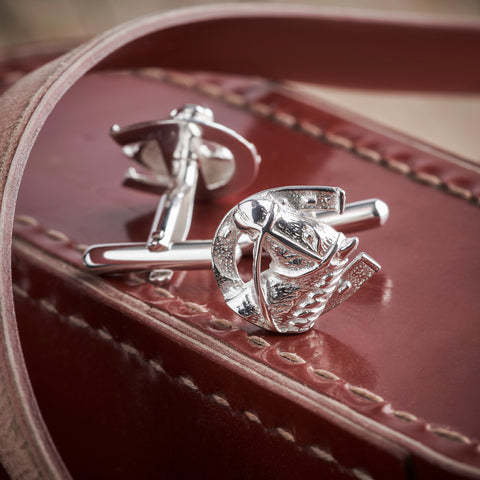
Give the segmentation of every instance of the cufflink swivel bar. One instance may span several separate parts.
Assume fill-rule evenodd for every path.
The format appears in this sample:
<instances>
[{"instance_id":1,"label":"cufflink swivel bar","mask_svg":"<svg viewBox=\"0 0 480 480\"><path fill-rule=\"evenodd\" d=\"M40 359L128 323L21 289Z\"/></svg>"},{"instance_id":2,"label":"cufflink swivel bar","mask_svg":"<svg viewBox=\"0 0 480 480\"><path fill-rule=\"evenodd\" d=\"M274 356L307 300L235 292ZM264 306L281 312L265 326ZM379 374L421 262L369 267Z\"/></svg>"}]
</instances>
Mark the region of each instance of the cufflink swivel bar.
<instances>
[{"instance_id":1,"label":"cufflink swivel bar","mask_svg":"<svg viewBox=\"0 0 480 480\"><path fill-rule=\"evenodd\" d=\"M213 114L210 109L195 105L186 105L180 109L172 111L168 120L148 122L121 128L117 125L112 126L111 134L114 140L121 145L126 156L135 160L147 170L147 174L138 173L135 169L129 169L124 182L126 186L162 194L157 210L147 246L152 252L168 249L171 243L185 240L190 228L196 192L203 198L224 195L246 187L255 178L260 160L253 145L227 127L214 122Z\"/></svg>"},{"instance_id":2,"label":"cufflink swivel bar","mask_svg":"<svg viewBox=\"0 0 480 480\"><path fill-rule=\"evenodd\" d=\"M112 127L111 135L122 147L125 154L143 167L143 173L129 168L124 184L161 195L147 243L104 244L88 247L83 259L86 267L95 273L109 273L148 271L152 280L165 282L170 279L174 270L204 269L212 268L220 290L228 306L236 313L255 325L280 333L299 333L310 329L321 314L327 312L348 298L380 269L380 264L363 252L350 261L347 256L357 248L358 240L334 229L349 231L383 225L388 217L388 206L380 200L372 199L345 205L345 192L337 187L296 186L275 188L252 195L232 208L221 222L212 240L186 240L190 228L195 198L217 196L235 192L249 185L255 177L260 160L255 147L232 130L215 122L210 109L192 105L173 111L168 120L143 123L121 128L117 126ZM252 279L245 282L238 272L237 262L244 252L252 258Z\"/></svg>"},{"instance_id":3,"label":"cufflink swivel bar","mask_svg":"<svg viewBox=\"0 0 480 480\"><path fill-rule=\"evenodd\" d=\"M164 270L187 270L206 269L210 268L212 259L211 255L212 241L208 240L188 241L171 243L169 248L160 250L149 248L148 244L142 243L106 244L93 246L87 249L84 255L84 262L87 268L93 272L99 274L141 271ZM341 231L355 231L382 226L388 218L388 206L377 198L346 204L343 214L329 213L321 213L316 215L317 219ZM251 242L245 241L240 243L241 251L251 251ZM239 251L236 257L240 257Z\"/></svg>"},{"instance_id":4,"label":"cufflink swivel bar","mask_svg":"<svg viewBox=\"0 0 480 480\"><path fill-rule=\"evenodd\" d=\"M162 258L160 262L147 262L153 279L166 280L171 277L170 264L181 269L187 259L202 262L209 247L209 242L184 242L189 232L196 197L208 198L233 193L248 186L256 176L260 159L254 146L232 130L215 122L211 109L195 105L187 105L171 112L169 119L136 124L122 128L115 124L111 130L111 137L121 145L125 155L139 163L143 170L142 174L133 168L128 169L123 185L145 191L153 192L161 195L147 244L129 244L120 248L93 247L86 252L84 260L86 266L100 273L130 270L135 270L128 259L135 264L150 253L155 258ZM97 261L103 257L102 268Z\"/></svg>"}]
</instances>

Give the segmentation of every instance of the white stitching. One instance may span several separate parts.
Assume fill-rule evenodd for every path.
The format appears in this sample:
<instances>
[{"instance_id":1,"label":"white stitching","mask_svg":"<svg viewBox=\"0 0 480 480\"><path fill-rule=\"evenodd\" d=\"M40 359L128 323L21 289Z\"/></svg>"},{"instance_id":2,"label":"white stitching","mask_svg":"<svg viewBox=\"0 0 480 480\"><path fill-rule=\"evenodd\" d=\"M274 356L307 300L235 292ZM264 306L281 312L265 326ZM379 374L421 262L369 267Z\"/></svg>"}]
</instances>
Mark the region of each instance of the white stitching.
<instances>
[{"instance_id":1,"label":"white stitching","mask_svg":"<svg viewBox=\"0 0 480 480\"><path fill-rule=\"evenodd\" d=\"M302 447L298 444L294 434L284 427L276 427L270 428L265 426L257 414L249 410L241 411L234 410L224 394L215 393L207 394L202 391L192 378L183 375L175 377L169 375L157 360L153 359L147 359L142 352L132 345L124 342L117 342L111 335L105 336L105 330L101 328L96 328L90 325L78 314L62 315L55 306L54 304L45 299L35 299L29 296L28 292L15 283L14 289L17 294L34 302L49 312L78 326L79 319L83 328L84 324L91 330L99 334L99 337L110 343L119 347L128 354L147 364L153 368L158 372L167 376L179 382L191 390L195 391L204 396L211 399L216 403L228 409L233 413L240 414L253 423L260 424L266 431L275 432L285 440L294 444L301 448L304 448L318 458L328 463L333 463L344 469L344 467L329 453L315 445L311 445ZM361 480L372 480L371 476L356 468L347 468L348 471ZM362 472L363 477L358 477L356 472Z\"/></svg>"},{"instance_id":2,"label":"white stitching","mask_svg":"<svg viewBox=\"0 0 480 480\"><path fill-rule=\"evenodd\" d=\"M285 352L279 351L277 350L279 356L284 359L294 364L303 364L307 363L304 359L295 353L291 352Z\"/></svg>"},{"instance_id":3,"label":"white stitching","mask_svg":"<svg viewBox=\"0 0 480 480\"><path fill-rule=\"evenodd\" d=\"M442 427L435 427L428 423L421 420L415 415L405 411L392 409L391 404L378 395L362 387L353 386L332 372L326 370L315 368L301 357L294 353L287 352L281 352L260 336L250 335L245 333L247 341L259 348L272 348L276 351L278 355L288 360L293 364L303 363L312 368L314 373L324 379L331 381L338 381L342 383L349 392L374 403L384 403L383 412L404 421L424 423L427 431L439 437L452 441L468 444L474 443L472 439L458 432ZM19 223L24 224L23 220L17 219L30 218L35 222L28 221L26 225L33 225L46 235L47 230L44 229L40 223L31 217L22 215L15 218ZM229 320L216 318L212 314L211 321L221 327L227 329L233 329L233 324ZM166 298L176 298L167 290L152 285L153 290ZM20 286L13 285L15 292L22 296L28 295ZM294 355L296 362L285 357L286 353L290 355ZM75 243L68 239L68 243L75 249ZM105 335L111 335L102 330L98 330ZM179 301L188 307L187 304L177 297ZM477 448L476 453L480 454L480 448Z\"/></svg>"},{"instance_id":4,"label":"white stitching","mask_svg":"<svg viewBox=\"0 0 480 480\"><path fill-rule=\"evenodd\" d=\"M322 369L314 369L314 373L319 376L330 381L339 381L340 379L340 377L329 371Z\"/></svg>"},{"instance_id":5,"label":"white stitching","mask_svg":"<svg viewBox=\"0 0 480 480\"><path fill-rule=\"evenodd\" d=\"M296 439L295 438L290 431L287 430L281 427L276 427L275 429L279 435L287 441L291 442L292 443L296 443Z\"/></svg>"},{"instance_id":6,"label":"white stitching","mask_svg":"<svg viewBox=\"0 0 480 480\"><path fill-rule=\"evenodd\" d=\"M199 391L200 390L199 388L193 380L189 377L184 376L180 376L179 378L178 376L178 380L190 389ZM136 354L141 356L141 354L137 349L138 354Z\"/></svg>"},{"instance_id":7,"label":"white stitching","mask_svg":"<svg viewBox=\"0 0 480 480\"><path fill-rule=\"evenodd\" d=\"M208 313L209 311L208 309L203 306L193 302L183 302L185 306L186 306L193 311L197 312L198 313Z\"/></svg>"},{"instance_id":8,"label":"white stitching","mask_svg":"<svg viewBox=\"0 0 480 480\"><path fill-rule=\"evenodd\" d=\"M349 391L365 399L375 403L384 403L385 401L382 397L364 388L360 387L352 386L348 386Z\"/></svg>"},{"instance_id":9,"label":"white stitching","mask_svg":"<svg viewBox=\"0 0 480 480\"><path fill-rule=\"evenodd\" d=\"M372 478L369 474L364 471L359 469L353 468L351 471L355 477L359 480L372 480Z\"/></svg>"},{"instance_id":10,"label":"white stitching","mask_svg":"<svg viewBox=\"0 0 480 480\"><path fill-rule=\"evenodd\" d=\"M212 394L211 396L214 401L220 405L231 409L233 410L230 404L226 398L224 396L216 394Z\"/></svg>"},{"instance_id":11,"label":"white stitching","mask_svg":"<svg viewBox=\"0 0 480 480\"><path fill-rule=\"evenodd\" d=\"M256 347L261 347L259 348L267 347L271 346L270 343L261 337L253 335L248 336L247 334L247 340Z\"/></svg>"},{"instance_id":12,"label":"white stitching","mask_svg":"<svg viewBox=\"0 0 480 480\"><path fill-rule=\"evenodd\" d=\"M212 321L216 323L220 328L225 329L231 330L233 329L233 325L231 321L225 319L219 318L212 316Z\"/></svg>"},{"instance_id":13,"label":"white stitching","mask_svg":"<svg viewBox=\"0 0 480 480\"><path fill-rule=\"evenodd\" d=\"M413 174L417 179L424 183L432 185L438 187L442 184L442 180L439 176L425 172L419 171L414 171Z\"/></svg>"},{"instance_id":14,"label":"white stitching","mask_svg":"<svg viewBox=\"0 0 480 480\"><path fill-rule=\"evenodd\" d=\"M39 222L34 218L30 216L26 215L17 215L15 218L15 222L26 225L37 226L39 225Z\"/></svg>"},{"instance_id":15,"label":"white stitching","mask_svg":"<svg viewBox=\"0 0 480 480\"><path fill-rule=\"evenodd\" d=\"M156 371L166 374L165 370L164 369L158 361L151 359L148 362Z\"/></svg>"},{"instance_id":16,"label":"white stitching","mask_svg":"<svg viewBox=\"0 0 480 480\"><path fill-rule=\"evenodd\" d=\"M55 240L66 242L70 241L69 237L65 234L59 231L51 229L50 229L45 232L47 236Z\"/></svg>"},{"instance_id":17,"label":"white stitching","mask_svg":"<svg viewBox=\"0 0 480 480\"><path fill-rule=\"evenodd\" d=\"M435 427L431 425L427 424L426 427L428 431L435 433L438 437L446 438L455 442L466 444L471 444L472 440L466 436L458 432L450 430L450 429L442 427Z\"/></svg>"},{"instance_id":18,"label":"white stitching","mask_svg":"<svg viewBox=\"0 0 480 480\"><path fill-rule=\"evenodd\" d=\"M361 139L352 140L345 136L332 132L324 132L312 122L301 121L293 115L284 111L276 111L265 102L257 101L252 102L245 98L239 99L240 94L227 91L218 85L198 80L193 77L187 82L184 74L179 77L177 73L165 72L161 80L177 85L200 91L208 96L222 100L235 107L246 108L252 112L273 120L291 129L296 129L313 137L339 148L347 149L353 153L373 161L375 163L383 164L395 171L408 177L413 178L435 187L440 188L453 195L468 201L474 200L476 204L480 206L480 197L476 198L473 191L450 182L445 182L440 176L419 171L413 171L411 166L407 163L397 159L386 158L378 151L357 145ZM144 71L140 70L136 73L142 77Z\"/></svg>"},{"instance_id":19,"label":"white stitching","mask_svg":"<svg viewBox=\"0 0 480 480\"><path fill-rule=\"evenodd\" d=\"M261 424L261 422L259 418L254 412L250 411L244 411L243 414L252 422L256 423Z\"/></svg>"},{"instance_id":20,"label":"white stitching","mask_svg":"<svg viewBox=\"0 0 480 480\"><path fill-rule=\"evenodd\" d=\"M61 241L71 245L70 246L74 249L82 253L85 249L83 244L73 242L68 235L60 231L52 229L47 229L42 226L39 221L32 217L28 215L17 215L13 221L22 225L31 226L35 227L40 229L43 234L49 238L56 241Z\"/></svg>"},{"instance_id":21,"label":"white stitching","mask_svg":"<svg viewBox=\"0 0 480 480\"><path fill-rule=\"evenodd\" d=\"M88 327L88 323L79 316L75 315L69 315L68 318L69 321L77 326L81 328L85 328ZM104 334L105 332L101 331L103 332L99 332L99 333Z\"/></svg>"},{"instance_id":22,"label":"white stitching","mask_svg":"<svg viewBox=\"0 0 480 480\"><path fill-rule=\"evenodd\" d=\"M156 285L153 289L153 292L160 296L171 299L176 297L167 290L157 286ZM143 280L139 283L145 283L145 280Z\"/></svg>"},{"instance_id":23,"label":"white stitching","mask_svg":"<svg viewBox=\"0 0 480 480\"><path fill-rule=\"evenodd\" d=\"M416 422L418 421L418 417L408 412L397 410L392 410L391 413L396 417L403 420L410 422Z\"/></svg>"}]
</instances>

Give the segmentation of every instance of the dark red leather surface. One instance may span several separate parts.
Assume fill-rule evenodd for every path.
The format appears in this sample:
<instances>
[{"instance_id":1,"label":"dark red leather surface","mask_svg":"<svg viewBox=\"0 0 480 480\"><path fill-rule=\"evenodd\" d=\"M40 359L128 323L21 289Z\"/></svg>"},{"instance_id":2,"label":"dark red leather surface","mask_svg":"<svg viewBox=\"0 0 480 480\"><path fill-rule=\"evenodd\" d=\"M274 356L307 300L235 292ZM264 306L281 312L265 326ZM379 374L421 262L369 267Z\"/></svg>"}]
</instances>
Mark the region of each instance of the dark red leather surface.
<instances>
[{"instance_id":1,"label":"dark red leather surface","mask_svg":"<svg viewBox=\"0 0 480 480\"><path fill-rule=\"evenodd\" d=\"M424 465L417 443L462 463L480 466L478 443L480 424L477 412L480 390L474 379L480 358L479 296L475 294L480 271L476 249L479 230L478 216L479 174L475 166L375 132L322 109L298 101L261 82L204 75L172 77L166 82L124 74L105 73L86 76L68 93L49 118L36 143L22 185L16 214L29 216L17 223L17 235L67 261L80 266L80 254L74 245L129 240L141 241L146 238L157 198L122 188L121 179L128 163L106 134L110 125L164 117L172 109L184 103L198 102L213 108L217 120L238 131L256 145L263 159L258 180L243 196L273 186L296 184L338 185L346 190L348 201L379 196L390 205L391 217L385 228L359 233L360 247L381 263L384 269L346 303L319 320L314 330L300 336L281 337L265 333L236 318L223 304L210 271L177 274L168 290L174 297L162 297L148 284L134 285L120 278L107 281L113 286L171 315L314 391L325 395L387 427L384 449L392 455L391 440L414 452L413 471L428 473L435 461L428 451ZM242 196L197 205L190 238L210 238L225 212ZM313 443L324 427L314 428L310 420L294 415L287 424L288 430ZM350 438L346 453L337 445L329 445L333 455L355 468L354 460L363 458L369 467L375 462L371 452L358 456ZM263 398L253 405L262 409L262 416L285 416L283 407L267 409ZM135 318L123 318L114 328L136 332ZM73 462L73 446L64 434L63 452ZM52 395L45 394L44 401L52 408ZM95 322L96 315L89 310L86 320ZM234 402L239 392L232 390L228 398ZM29 292L37 280L21 287ZM29 331L29 320L25 320L24 335Z\"/></svg>"},{"instance_id":2,"label":"dark red leather surface","mask_svg":"<svg viewBox=\"0 0 480 480\"><path fill-rule=\"evenodd\" d=\"M261 87L250 89L244 95L220 93L211 83L197 88L228 103L223 120L238 118L237 106L263 120L253 126L265 126L264 119L272 119L278 126L261 130L266 148L276 161L284 157L268 142L279 125L297 130L295 142L307 133L332 146L322 152L335 163L335 169L326 161L321 175L335 180L336 169L358 155L461 199L447 201L442 193L406 187L404 182L379 179L404 213L395 218L407 227L389 234L403 255L409 242L421 249L415 260L427 266L430 275L413 275L414 283L405 263L395 262L393 290L410 299L402 304L401 332L369 346L372 351L391 347L403 345L422 318L414 315L413 304L426 305L418 313L439 315L439 327L426 329L397 362L407 368L416 363L410 358L420 350L418 371L405 372L407 393L413 407L432 406L422 420L398 409L396 398L382 398L372 391L349 383L296 354L267 345L260 336L248 336L226 319L214 318L197 303L189 304L146 285L117 284L131 293L127 294L91 279L81 283L84 276L17 244L16 251L24 267L41 260L55 278L73 278L78 290L82 284L88 296L75 304L84 322L68 314L68 320L90 331L98 317L93 298L136 321L114 323L99 336L111 343L125 337L115 364L124 352L141 356L147 346L138 339L144 324L166 339L176 339L180 354L198 350L214 364L230 365L239 375L227 376L234 386L241 378L256 386L254 417L243 416L273 430L277 435L332 465L335 471L361 479L385 477L384 469L402 461L405 474L414 477L447 478L447 470L456 475L480 475L467 466L478 462L476 427L460 427L475 417L464 401L476 394L471 373L476 358L471 346L476 339L473 320L466 329L464 319L475 310L467 308L474 283L461 280L466 276L476 279L475 257L468 256L471 240L455 250L458 233L464 238L466 227L458 228L461 219L474 217L472 205L479 203L478 176L469 165L412 144L385 138L304 105L295 111L295 105ZM11 231L18 185L30 150L47 116L66 90L84 73L101 61L100 67L165 66L210 68L218 71L262 74L266 76L374 87L464 91L478 91L480 73L478 61L479 28L475 23L375 18L332 14L299 7L239 5L196 9L139 19L96 38L17 83L1 100L0 137L2 166L0 172L0 242L1 282L0 379L4 392L0 399L0 453L7 470L16 477L70 478L39 414L21 354L13 305L10 266ZM77 263L79 257L66 235L37 225L31 217L22 217L19 228L30 241ZM26 276L16 290L21 302L39 293L33 302L58 316L59 301ZM419 225L410 225L411 198L419 194L413 210L442 208L441 225L428 236L429 249L414 235L425 232L432 215L419 213ZM274 391L297 406L293 417L285 421L285 410L269 402ZM339 427L335 435L313 428L306 411ZM201 320L227 327L228 341L218 340L201 326ZM435 402L417 401L422 383L437 387ZM371 330L353 328L345 337L349 348ZM439 368L424 368L430 358L436 358L434 346L445 352ZM225 382L223 393L237 409L236 392ZM427 283L440 278L453 288L431 289ZM175 314L170 316L136 298L135 294ZM349 319L361 319L361 312L352 303L348 310ZM69 183L89 192L92 184L76 184L77 178L67 174ZM373 387L385 388L385 377L373 375ZM435 247L434 240L449 246L450 257ZM49 391L50 400L61 394L62 384L52 383L59 391ZM102 206L103 192L87 197ZM361 307L378 303L371 294ZM199 284L192 284L186 292L198 294ZM29 350L30 375L37 378ZM358 450L352 436L362 439L363 447ZM80 149L93 138L84 138L76 144ZM49 162L64 162L64 156L47 158ZM121 204L105 202L112 213ZM242 81L229 83L229 87L242 89ZM301 148L288 157L289 162L306 149ZM368 360L365 347L355 352ZM337 155L340 145L352 153ZM433 414L451 412L440 421ZM187 388L194 389L197 379L192 377ZM73 187L67 201L75 205ZM256 100L266 95L271 106ZM396 196L405 186L407 198ZM255 349L252 357L242 344ZM387 457L374 454L377 446ZM298 120L281 110L299 114ZM457 309L442 307L456 302ZM200 372L190 370L203 382ZM87 97L96 105L95 94ZM55 352L42 350L46 357ZM34 205L42 207L34 195ZM382 364L373 366L383 372ZM187 77L181 83L193 83ZM305 449L305 437L311 446Z\"/></svg>"},{"instance_id":3,"label":"dark red leather surface","mask_svg":"<svg viewBox=\"0 0 480 480\"><path fill-rule=\"evenodd\" d=\"M420 19L404 22L401 18L349 16L324 11L322 16L308 7L283 5L277 9L264 5L257 7L255 16L250 6L237 8L234 14L223 5L209 11L203 7L197 11L198 17L196 22L178 26L174 18L164 30L151 32L146 21L141 38L132 38L137 35L131 31L132 41L117 50L99 64L98 68L127 68L156 66L263 76L267 78L297 80L316 83L373 88L479 92L480 84L480 69L478 65L478 24L464 22L443 24L437 20ZM191 44L186 38L194 39Z\"/></svg>"},{"instance_id":4,"label":"dark red leather surface","mask_svg":"<svg viewBox=\"0 0 480 480\"><path fill-rule=\"evenodd\" d=\"M186 478L291 478L292 471L302 479L324 474L328 478L368 478L363 457L376 459L370 469L375 478L403 478L404 470L399 449L396 456L366 441L369 432L351 433L309 408L307 398L299 402L278 391L268 391L255 377L261 373L252 368L246 376L227 362L207 357L226 353L210 349L209 356L192 349L186 350L178 338L174 341L153 325L158 321L169 322L159 310L150 316L149 326L140 320L149 310L136 311L137 322L132 322L132 313L115 309L86 290L81 278L45 259L32 258L19 247L14 262L17 308L26 359L42 412L57 446L74 478ZM199 321L206 316L190 312L189 316Z\"/></svg>"}]
</instances>

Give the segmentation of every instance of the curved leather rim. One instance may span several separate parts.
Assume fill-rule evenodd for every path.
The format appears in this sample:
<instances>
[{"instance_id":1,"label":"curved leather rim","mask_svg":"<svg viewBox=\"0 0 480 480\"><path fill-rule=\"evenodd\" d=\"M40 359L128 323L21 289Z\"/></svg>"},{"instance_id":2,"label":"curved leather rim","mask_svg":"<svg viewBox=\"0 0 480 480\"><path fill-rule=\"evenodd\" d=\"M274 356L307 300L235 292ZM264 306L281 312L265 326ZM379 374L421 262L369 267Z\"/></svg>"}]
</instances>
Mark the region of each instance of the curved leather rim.
<instances>
[{"instance_id":1,"label":"curved leather rim","mask_svg":"<svg viewBox=\"0 0 480 480\"><path fill-rule=\"evenodd\" d=\"M42 420L28 377L22 353L15 319L10 266L12 233L16 199L23 171L36 137L49 114L66 91L84 74L91 69L124 68L155 66L198 69L257 75L273 78L378 88L463 91L480 91L480 68L477 61L480 28L478 24L466 22L451 24L414 19L390 20L378 17L365 19L357 15L338 15L307 8L267 5L228 5L196 8L142 18L120 26L91 40L19 81L0 100L0 142L3 146L0 181L0 255L2 278L0 285L2 326L0 344L0 379L4 392L0 398L1 414L0 458L13 479L31 473L41 478L70 478ZM402 35L409 35L411 44L418 42L416 52L407 51L401 43ZM356 35L355 48L342 35L348 28L349 38ZM248 41L238 42L239 35L248 36Z\"/></svg>"}]
</instances>

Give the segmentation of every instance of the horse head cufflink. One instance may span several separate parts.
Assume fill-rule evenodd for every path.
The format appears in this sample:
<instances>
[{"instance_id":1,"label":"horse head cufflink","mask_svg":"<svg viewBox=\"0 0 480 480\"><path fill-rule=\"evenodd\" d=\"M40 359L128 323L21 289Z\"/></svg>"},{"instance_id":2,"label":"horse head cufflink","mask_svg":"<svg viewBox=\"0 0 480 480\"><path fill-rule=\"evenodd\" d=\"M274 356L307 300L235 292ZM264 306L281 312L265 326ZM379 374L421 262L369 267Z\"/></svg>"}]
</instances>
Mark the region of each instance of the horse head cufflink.
<instances>
[{"instance_id":1,"label":"horse head cufflink","mask_svg":"<svg viewBox=\"0 0 480 480\"><path fill-rule=\"evenodd\" d=\"M247 198L231 209L220 223L213 239L209 241L186 240L191 222L195 193L205 196L221 195L244 188L254 179L260 160L254 146L233 131L214 122L212 111L196 106L187 106L172 113L169 120L139 124L123 128L114 126L111 134L123 147L124 153L141 164L147 173L128 170L125 184L162 194L148 242L144 243L109 244L92 246L84 253L84 262L87 268L96 273L114 273L132 271L150 271L152 279L168 281L175 270L212 268L219 288L228 306L236 313L255 325L280 333L298 333L310 330L317 318L352 296L381 266L363 252L350 261L348 257L358 245L357 237L348 238L333 227L366 227L384 224L388 217L388 208L384 202L374 199L345 205L345 193L340 188L299 186L277 188L261 192ZM237 263L243 252L251 252L251 279L245 281L239 274ZM201 185L197 191L200 172Z\"/></svg>"},{"instance_id":2,"label":"horse head cufflink","mask_svg":"<svg viewBox=\"0 0 480 480\"><path fill-rule=\"evenodd\" d=\"M220 224L212 242L212 259L215 278L228 306L239 315L254 324L273 331L284 333L299 333L310 329L321 314L325 313L341 303L349 297L380 268L379 264L363 252L349 263L348 256L359 245L356 237L348 238L321 219L321 214L329 212L340 214L344 211L344 193L341 189L332 187L284 187L261 192L242 201L229 212ZM246 233L253 243L252 279L245 283L238 273L234 253L239 240ZM264 263L268 263L268 268L262 268Z\"/></svg>"}]
</instances>

